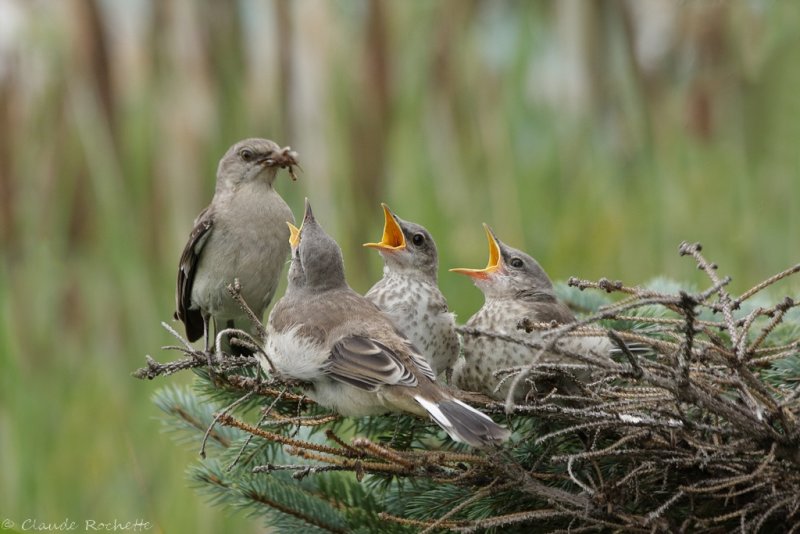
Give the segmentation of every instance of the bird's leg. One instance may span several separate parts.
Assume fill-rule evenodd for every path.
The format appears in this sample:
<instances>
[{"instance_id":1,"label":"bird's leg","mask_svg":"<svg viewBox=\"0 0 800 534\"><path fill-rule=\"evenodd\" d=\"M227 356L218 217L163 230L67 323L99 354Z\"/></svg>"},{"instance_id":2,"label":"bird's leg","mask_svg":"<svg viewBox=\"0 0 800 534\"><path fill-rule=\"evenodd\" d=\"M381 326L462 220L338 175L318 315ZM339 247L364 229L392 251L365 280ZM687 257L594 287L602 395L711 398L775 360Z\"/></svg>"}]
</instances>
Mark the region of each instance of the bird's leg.
<instances>
[{"instance_id":1,"label":"bird's leg","mask_svg":"<svg viewBox=\"0 0 800 534\"><path fill-rule=\"evenodd\" d=\"M209 314L205 312L201 312L203 322L204 334L204 352L209 354L210 340L209 342L210 337L209 326L209 318L210 318Z\"/></svg>"},{"instance_id":2,"label":"bird's leg","mask_svg":"<svg viewBox=\"0 0 800 534\"><path fill-rule=\"evenodd\" d=\"M213 356L217 350L210 350L210 328L209 315L205 315L204 319L205 337L205 343L206 347L205 352L207 359L207 363L209 374L209 378L213 384L217 385L216 375L213 368ZM214 338L216 341L216 334L218 330L216 319L211 316L211 321L213 321L214 331Z\"/></svg>"},{"instance_id":3,"label":"bird's leg","mask_svg":"<svg viewBox=\"0 0 800 534\"><path fill-rule=\"evenodd\" d=\"M213 352L210 348L210 335L211 325L210 323L213 319L208 312L201 311L204 331L204 354L206 355L207 365L209 372L209 376L214 382L213 359ZM216 321L214 321L214 329L216 332Z\"/></svg>"}]
</instances>

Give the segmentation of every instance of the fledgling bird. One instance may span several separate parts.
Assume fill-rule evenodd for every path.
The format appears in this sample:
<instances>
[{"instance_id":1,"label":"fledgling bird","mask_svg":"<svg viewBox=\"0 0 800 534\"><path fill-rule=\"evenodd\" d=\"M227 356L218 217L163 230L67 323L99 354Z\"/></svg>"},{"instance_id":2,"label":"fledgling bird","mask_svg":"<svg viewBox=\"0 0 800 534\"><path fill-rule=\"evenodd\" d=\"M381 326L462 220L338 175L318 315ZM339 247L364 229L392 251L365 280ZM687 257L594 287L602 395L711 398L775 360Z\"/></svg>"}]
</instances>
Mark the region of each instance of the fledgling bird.
<instances>
[{"instance_id":1,"label":"fledgling bird","mask_svg":"<svg viewBox=\"0 0 800 534\"><path fill-rule=\"evenodd\" d=\"M520 319L526 318L533 322L562 324L575 321L575 317L569 308L557 298L551 280L536 260L530 256L501 242L488 225L484 224L489 246L489 261L485 269L451 269L451 271L468 275L484 294L485 303L467 322L465 326L483 331L502 334L528 342L536 342L537 336L517 329ZM463 342L463 358L456 363L453 374L453 383L462 389L481 392L499 400L506 399L511 380L507 380L497 389L501 378L493 375L496 370L530 364L537 350L498 338L465 334ZM591 351L596 355L606 355L612 347L608 339L597 337L575 338L564 339L570 350L577 352ZM582 363L556 354L544 353L538 362ZM520 384L513 397L519 402L530 392L526 384ZM575 392L575 384L562 384L560 389Z\"/></svg>"},{"instance_id":2,"label":"fledgling bird","mask_svg":"<svg viewBox=\"0 0 800 534\"><path fill-rule=\"evenodd\" d=\"M455 315L448 310L446 299L438 288L438 257L436 245L430 233L423 226L398 218L384 202L384 227L381 242L367 243L363 246L377 249L384 260L383 276L364 296L378 306L412 342L421 352L437 377L449 374L460 352L460 343L455 327Z\"/></svg>"},{"instance_id":3,"label":"fledgling bird","mask_svg":"<svg viewBox=\"0 0 800 534\"><path fill-rule=\"evenodd\" d=\"M215 324L215 332L225 327L252 330L249 319L225 288L237 278L241 285L241 295L256 315L261 317L274 296L289 251L287 221L294 221L291 210L273 186L278 170L286 167L294 180L294 168L297 164L297 154L288 147L282 148L271 140L253 138L237 142L225 153L218 166L215 192L210 205L199 214L180 258L177 281L175 318L184 323L188 340L194 341L205 335L205 350L209 349L210 319Z\"/></svg>"},{"instance_id":4,"label":"fledgling bird","mask_svg":"<svg viewBox=\"0 0 800 534\"><path fill-rule=\"evenodd\" d=\"M271 361L280 375L311 383L309 394L315 401L346 416L376 415L390 411L403 411L430 417L454 439L479 448L506 440L510 432L493 422L489 417L454 398L436 383L434 373L423 357L374 304L350 288L346 282L341 249L316 221L307 200L302 227L292 231L293 250L286 293L275 305L269 317L265 347L267 359L261 355L261 365L268 374Z\"/></svg>"}]
</instances>

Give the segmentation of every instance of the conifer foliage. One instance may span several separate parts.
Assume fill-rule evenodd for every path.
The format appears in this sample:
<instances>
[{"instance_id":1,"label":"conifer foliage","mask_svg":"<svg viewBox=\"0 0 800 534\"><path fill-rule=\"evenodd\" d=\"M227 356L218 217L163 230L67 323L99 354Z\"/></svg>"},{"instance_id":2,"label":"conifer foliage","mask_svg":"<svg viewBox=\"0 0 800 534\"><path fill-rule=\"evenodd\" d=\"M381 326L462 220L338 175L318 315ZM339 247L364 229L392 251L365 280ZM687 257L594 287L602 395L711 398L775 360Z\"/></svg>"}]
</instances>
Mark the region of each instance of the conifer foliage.
<instances>
[{"instance_id":1,"label":"conifer foliage","mask_svg":"<svg viewBox=\"0 0 800 534\"><path fill-rule=\"evenodd\" d=\"M770 301L764 290L800 271L800 263L735 296L727 290L730 280L703 256L700 245L683 243L678 250L707 274L709 286L695 291L661 279L641 288L617 282L572 279L558 291L583 316L569 325L534 324L521 316L519 328L531 333L529 343L540 351L526 367L496 370L515 386L546 383L541 377L591 375L576 391L541 390L521 403L501 402L468 391L455 393L514 431L508 443L491 450L476 450L452 441L433 423L413 416L393 414L357 419L342 417L318 406L302 393L304 385L261 373L255 358L198 352L166 324L179 341L183 357L162 365L151 359L134 376L152 379L191 369L196 375L191 387L164 386L154 399L165 415L162 424L180 440L198 448L201 456L188 469L190 478L212 502L258 516L278 531L325 532L525 532L623 530L631 532L753 532L800 531L800 324L796 301L789 297ZM608 335L619 349L613 361L570 352L571 364L537 363L540 353L565 351L561 342L569 336ZM499 335L462 329L462 335Z\"/></svg>"}]
</instances>

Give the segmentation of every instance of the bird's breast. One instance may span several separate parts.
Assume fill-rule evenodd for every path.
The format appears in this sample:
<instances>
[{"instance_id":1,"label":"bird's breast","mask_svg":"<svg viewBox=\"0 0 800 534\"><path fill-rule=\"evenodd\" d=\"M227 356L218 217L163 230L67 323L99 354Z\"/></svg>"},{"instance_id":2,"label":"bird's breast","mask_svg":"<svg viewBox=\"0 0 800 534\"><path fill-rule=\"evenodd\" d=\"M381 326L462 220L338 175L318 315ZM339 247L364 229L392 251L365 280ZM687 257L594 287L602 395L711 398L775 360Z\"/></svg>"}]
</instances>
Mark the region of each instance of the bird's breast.
<instances>
[{"instance_id":1,"label":"bird's breast","mask_svg":"<svg viewBox=\"0 0 800 534\"><path fill-rule=\"evenodd\" d=\"M193 300L213 314L234 317L244 315L238 305L229 297L227 286L238 278L241 285L242 296L257 315L261 315L273 296L289 253L287 220L294 220L291 211L281 197L271 189L257 188L241 189L234 195L226 199L224 209L218 210L213 230L201 254L192 295Z\"/></svg>"},{"instance_id":2,"label":"bird's breast","mask_svg":"<svg viewBox=\"0 0 800 534\"><path fill-rule=\"evenodd\" d=\"M314 382L322 378L322 367L329 355L330 350L317 340L313 339L302 334L300 324L283 330L276 330L270 325L267 330L267 336L265 351L275 366L278 372L285 376L304 381Z\"/></svg>"}]
</instances>

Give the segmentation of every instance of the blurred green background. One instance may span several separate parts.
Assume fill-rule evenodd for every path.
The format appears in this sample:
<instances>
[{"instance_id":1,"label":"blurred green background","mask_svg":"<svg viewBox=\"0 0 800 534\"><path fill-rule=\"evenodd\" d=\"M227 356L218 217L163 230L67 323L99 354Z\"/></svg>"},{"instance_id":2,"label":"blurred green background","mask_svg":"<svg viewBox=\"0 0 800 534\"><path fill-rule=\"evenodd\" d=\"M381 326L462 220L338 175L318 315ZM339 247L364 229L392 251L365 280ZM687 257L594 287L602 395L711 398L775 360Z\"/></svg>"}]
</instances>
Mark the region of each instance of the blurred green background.
<instances>
[{"instance_id":1,"label":"blurred green background","mask_svg":"<svg viewBox=\"0 0 800 534\"><path fill-rule=\"evenodd\" d=\"M798 261L800 175L800 4L774 1L512 1L434 0L379 1L0 0L0 520L147 520L160 532L258 532L264 527L206 504L186 483L184 467L196 459L196 444L182 448L161 432L153 389L188 376L141 383L128 375L150 354L161 360L173 357L158 348L173 341L158 323L172 317L177 259L196 215L212 197L217 159L237 139L262 135L299 151L304 170L295 184L282 175L276 185L299 217L304 196L309 196L322 223L343 247L351 286L363 292L381 275L378 255L359 246L381 236L383 200L401 216L429 227L440 247L442 289L462 321L478 308L483 297L466 279L444 271L451 266L480 267L487 261L481 222L489 222L503 240L534 255L554 279L607 277L635 285L658 275L703 283L691 262L676 255L680 240L701 241L739 292Z\"/></svg>"}]
</instances>

